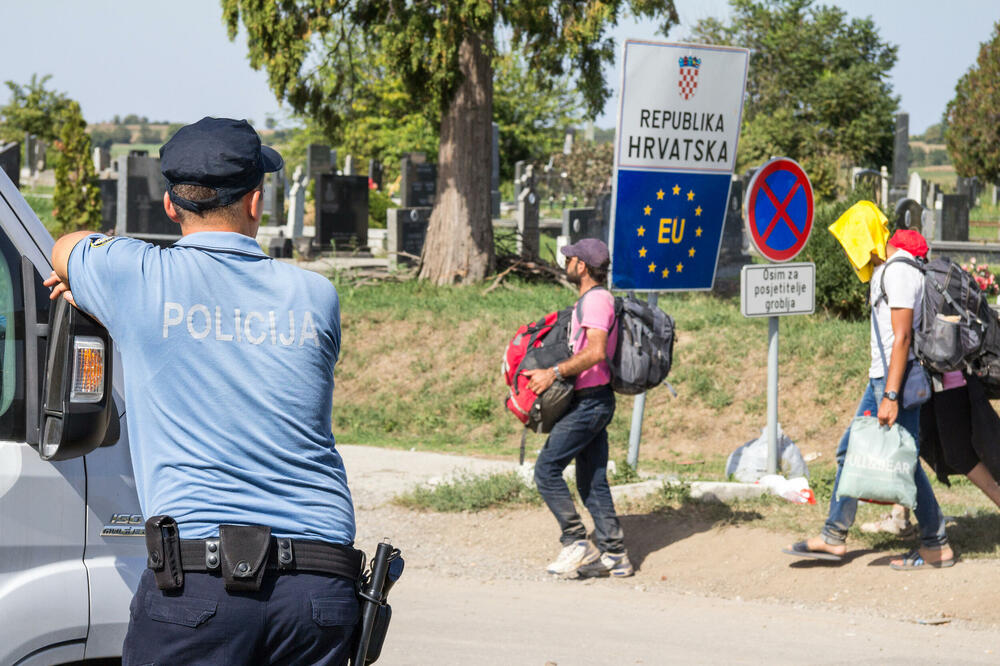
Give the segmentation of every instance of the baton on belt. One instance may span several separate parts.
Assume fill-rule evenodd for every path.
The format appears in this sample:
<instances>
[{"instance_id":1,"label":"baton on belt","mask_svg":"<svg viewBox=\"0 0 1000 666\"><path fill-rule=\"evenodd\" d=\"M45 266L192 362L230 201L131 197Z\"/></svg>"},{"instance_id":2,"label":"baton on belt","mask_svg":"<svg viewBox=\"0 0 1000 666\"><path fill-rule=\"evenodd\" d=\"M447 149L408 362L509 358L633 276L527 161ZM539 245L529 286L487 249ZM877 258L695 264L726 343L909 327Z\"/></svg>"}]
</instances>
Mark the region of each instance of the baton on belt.
<instances>
[{"instance_id":1,"label":"baton on belt","mask_svg":"<svg viewBox=\"0 0 1000 666\"><path fill-rule=\"evenodd\" d=\"M378 659L391 617L391 608L386 602L388 593L403 572L404 562L400 550L395 548L387 540L378 544L375 556L372 561L370 571L361 578L358 594L362 601L363 611L358 640L351 666L366 666L373 663Z\"/></svg>"}]
</instances>

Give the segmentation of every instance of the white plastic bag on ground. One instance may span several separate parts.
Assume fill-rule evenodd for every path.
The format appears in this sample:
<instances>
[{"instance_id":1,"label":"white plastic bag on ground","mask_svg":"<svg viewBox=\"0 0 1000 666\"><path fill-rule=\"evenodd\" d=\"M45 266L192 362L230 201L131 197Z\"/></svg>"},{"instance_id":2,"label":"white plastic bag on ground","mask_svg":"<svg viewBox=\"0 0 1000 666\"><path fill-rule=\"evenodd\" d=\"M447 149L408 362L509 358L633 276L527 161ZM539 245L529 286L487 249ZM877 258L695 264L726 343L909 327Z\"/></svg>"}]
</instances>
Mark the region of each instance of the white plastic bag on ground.
<instances>
[{"instance_id":1,"label":"white plastic bag on ground","mask_svg":"<svg viewBox=\"0 0 1000 666\"><path fill-rule=\"evenodd\" d=\"M726 474L741 482L754 483L767 474L767 437L766 427L761 430L761 436L742 445L729 456L726 467ZM808 477L808 469L799 449L777 424L777 441L779 464L779 471L785 478Z\"/></svg>"},{"instance_id":2,"label":"white plastic bag on ground","mask_svg":"<svg viewBox=\"0 0 1000 666\"><path fill-rule=\"evenodd\" d=\"M816 504L814 492L810 489L808 481L805 477L798 477L787 479L779 474L761 476L758 484L767 488L771 493L784 498L794 503L807 504Z\"/></svg>"}]
</instances>

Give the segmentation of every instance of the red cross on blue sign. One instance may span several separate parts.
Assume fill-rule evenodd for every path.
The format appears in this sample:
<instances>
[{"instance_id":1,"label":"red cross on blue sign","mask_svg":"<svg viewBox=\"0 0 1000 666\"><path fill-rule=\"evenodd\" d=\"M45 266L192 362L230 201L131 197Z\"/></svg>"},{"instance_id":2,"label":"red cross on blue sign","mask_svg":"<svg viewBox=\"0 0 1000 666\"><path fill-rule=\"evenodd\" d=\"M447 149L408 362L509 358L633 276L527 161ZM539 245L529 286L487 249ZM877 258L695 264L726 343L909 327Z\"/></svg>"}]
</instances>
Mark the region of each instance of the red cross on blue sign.
<instances>
[{"instance_id":1,"label":"red cross on blue sign","mask_svg":"<svg viewBox=\"0 0 1000 666\"><path fill-rule=\"evenodd\" d=\"M792 260L804 247L812 229L814 206L811 184L804 170L793 160L786 158L775 158L761 167L751 180L745 200L746 218L750 237L756 248L765 257L778 263Z\"/></svg>"}]
</instances>

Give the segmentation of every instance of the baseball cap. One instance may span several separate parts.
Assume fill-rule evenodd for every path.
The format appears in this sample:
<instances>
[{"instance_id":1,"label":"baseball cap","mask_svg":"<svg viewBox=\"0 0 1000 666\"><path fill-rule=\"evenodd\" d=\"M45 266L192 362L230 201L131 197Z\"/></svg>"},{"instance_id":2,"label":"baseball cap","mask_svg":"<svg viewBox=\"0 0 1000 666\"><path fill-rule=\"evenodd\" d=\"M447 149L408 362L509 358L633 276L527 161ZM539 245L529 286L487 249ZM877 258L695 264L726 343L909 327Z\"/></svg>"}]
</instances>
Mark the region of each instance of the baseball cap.
<instances>
[{"instance_id":1,"label":"baseball cap","mask_svg":"<svg viewBox=\"0 0 1000 666\"><path fill-rule=\"evenodd\" d=\"M567 257L576 257L588 265L596 268L601 267L609 263L610 259L609 249L603 241L593 238L584 238L576 243L562 247L560 252Z\"/></svg>"},{"instance_id":2,"label":"baseball cap","mask_svg":"<svg viewBox=\"0 0 1000 666\"><path fill-rule=\"evenodd\" d=\"M258 133L244 120L205 117L193 124L182 127L169 141L160 148L161 171L167 182L170 199L176 205L187 210L199 212L229 205L257 187L265 173L278 171L283 165L283 160L277 151L262 145ZM200 186L215 189L216 195L210 199L194 201L178 196L172 187L180 184Z\"/></svg>"}]
</instances>

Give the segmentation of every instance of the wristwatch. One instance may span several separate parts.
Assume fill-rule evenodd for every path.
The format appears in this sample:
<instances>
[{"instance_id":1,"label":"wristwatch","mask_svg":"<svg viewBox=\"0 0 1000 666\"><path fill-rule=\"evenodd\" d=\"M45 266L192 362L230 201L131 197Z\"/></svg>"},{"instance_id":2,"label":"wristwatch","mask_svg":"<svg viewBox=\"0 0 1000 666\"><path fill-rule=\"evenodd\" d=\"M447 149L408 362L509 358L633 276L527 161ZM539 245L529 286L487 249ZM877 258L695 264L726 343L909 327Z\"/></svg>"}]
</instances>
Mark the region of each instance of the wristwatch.
<instances>
[{"instance_id":1,"label":"wristwatch","mask_svg":"<svg viewBox=\"0 0 1000 666\"><path fill-rule=\"evenodd\" d=\"M557 380L562 380L563 378L559 370L558 365L557 363L556 365L552 366L552 370L554 373Z\"/></svg>"},{"instance_id":2,"label":"wristwatch","mask_svg":"<svg viewBox=\"0 0 1000 666\"><path fill-rule=\"evenodd\" d=\"M887 391L884 393L884 397L889 400L894 402L898 400L898 393L895 391Z\"/></svg>"}]
</instances>

